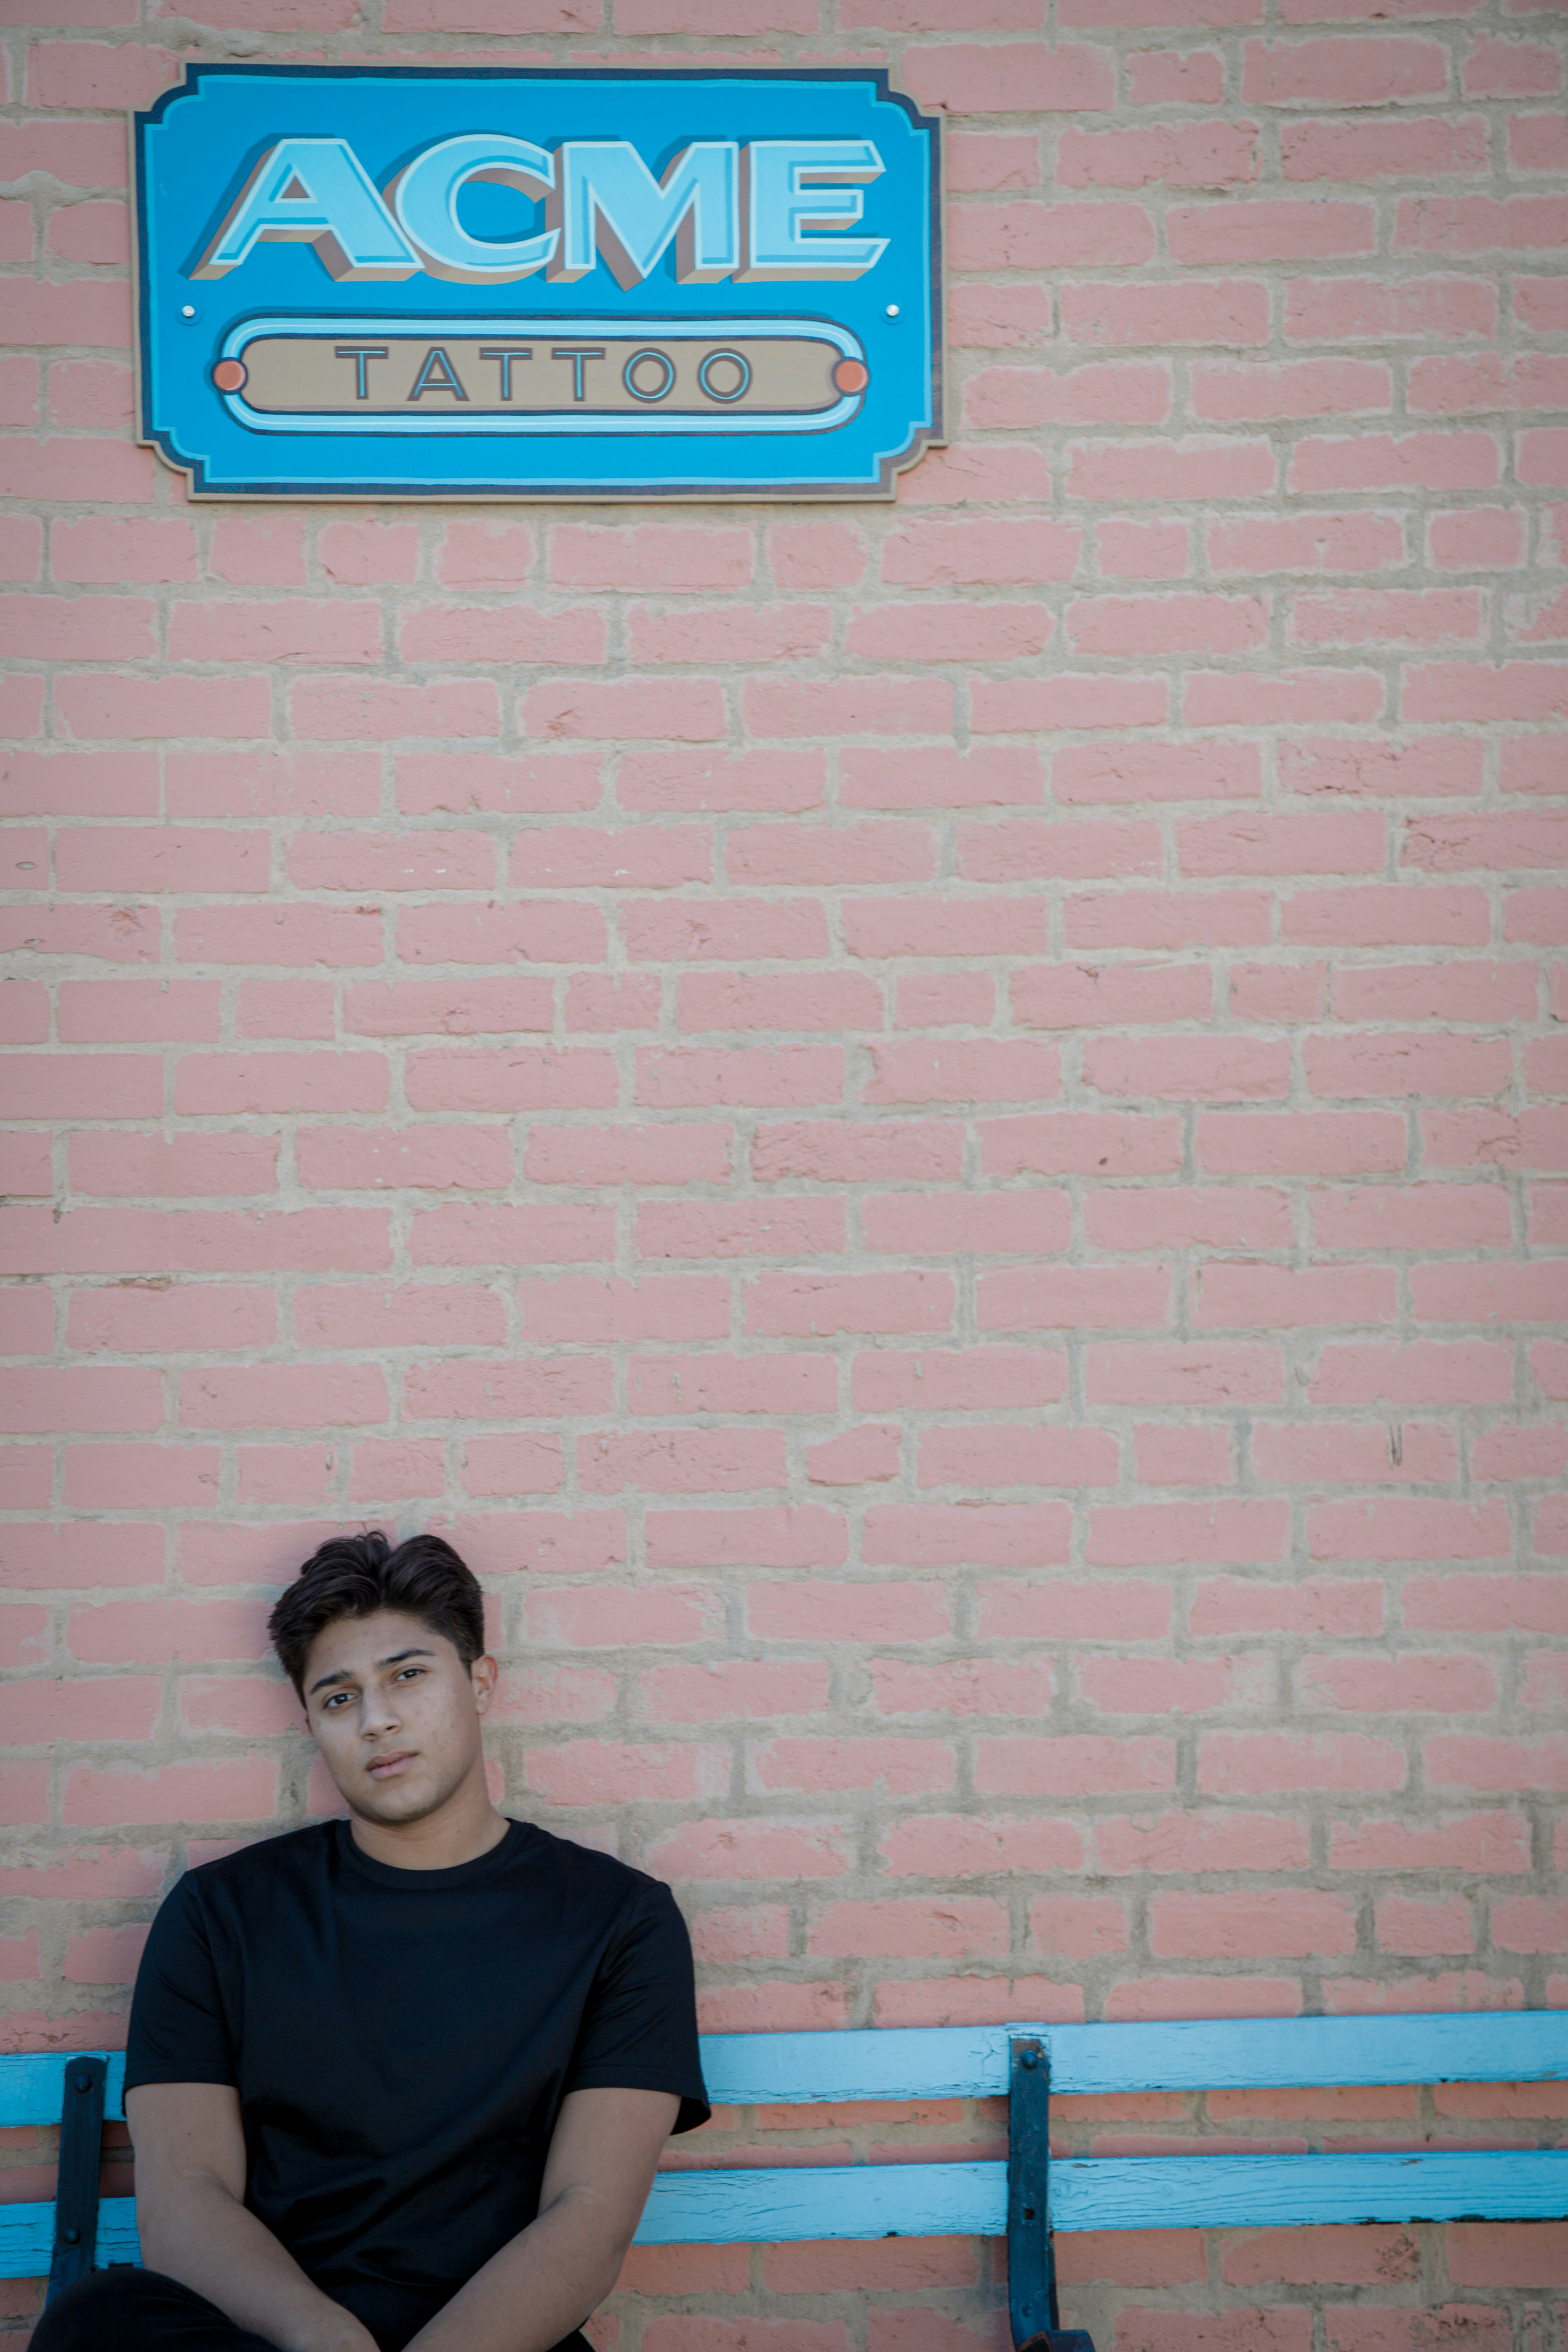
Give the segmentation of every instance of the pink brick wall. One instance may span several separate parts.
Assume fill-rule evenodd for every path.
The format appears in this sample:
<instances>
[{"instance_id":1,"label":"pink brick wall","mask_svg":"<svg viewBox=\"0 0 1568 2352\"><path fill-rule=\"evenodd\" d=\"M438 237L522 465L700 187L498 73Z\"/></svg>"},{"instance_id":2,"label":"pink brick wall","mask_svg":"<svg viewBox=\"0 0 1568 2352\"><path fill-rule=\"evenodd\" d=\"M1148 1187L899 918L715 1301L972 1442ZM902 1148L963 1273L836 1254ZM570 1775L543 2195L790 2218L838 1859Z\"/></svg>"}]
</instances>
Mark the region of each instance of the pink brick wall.
<instances>
[{"instance_id":1,"label":"pink brick wall","mask_svg":"<svg viewBox=\"0 0 1568 2352\"><path fill-rule=\"evenodd\" d=\"M671 1877L692 1917L713 2028L1568 2002L1551 1809L1568 1779L1564 1143L1568 787L1568 154L1562 8L1511 0L233 0L141 22L134 0L16 0L0 132L5 606L5 1064L4 1644L12 1666L0 1995L17 2047L120 2039L142 1921L182 1862L305 1816L322 1792L258 1644L268 1595L322 1528L367 1518L449 1528L485 1576L510 1675L496 1753L509 1801ZM123 105L151 99L187 57L888 58L950 121L954 436L880 509L198 509L130 435ZM1568 2231L1461 2229L1115 2238L1066 2246L1072 2312L1110 2352L1550 2352L1563 2342ZM995 2352L996 2250L957 2244L639 2254L599 2339L623 2352ZM1079 2146L1521 2144L1562 2135L1558 2093L1133 2103L1061 2117ZM994 2112L724 2116L711 2147L913 2150L996 2142ZM47 2149L13 2134L5 2192L37 2195Z\"/></svg>"}]
</instances>

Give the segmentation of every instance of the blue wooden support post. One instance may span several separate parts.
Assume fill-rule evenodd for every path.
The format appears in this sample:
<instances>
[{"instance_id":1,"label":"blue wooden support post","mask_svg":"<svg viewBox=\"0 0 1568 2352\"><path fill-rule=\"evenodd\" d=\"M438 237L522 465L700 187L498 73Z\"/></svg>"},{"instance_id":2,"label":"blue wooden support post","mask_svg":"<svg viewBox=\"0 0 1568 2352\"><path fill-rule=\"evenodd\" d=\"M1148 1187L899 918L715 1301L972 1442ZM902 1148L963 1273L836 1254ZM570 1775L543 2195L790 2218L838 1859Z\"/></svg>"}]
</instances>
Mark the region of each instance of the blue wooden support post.
<instances>
[{"instance_id":1,"label":"blue wooden support post","mask_svg":"<svg viewBox=\"0 0 1568 2352\"><path fill-rule=\"evenodd\" d=\"M1011 2042L1009 2081L1009 2149L1007 2171L1007 2229L1010 2323L1016 2352L1096 2352L1087 2331L1060 2329L1049 2207L1050 2179L1049 2115L1050 2068L1047 2052L1038 2038L1024 2037Z\"/></svg>"}]
</instances>

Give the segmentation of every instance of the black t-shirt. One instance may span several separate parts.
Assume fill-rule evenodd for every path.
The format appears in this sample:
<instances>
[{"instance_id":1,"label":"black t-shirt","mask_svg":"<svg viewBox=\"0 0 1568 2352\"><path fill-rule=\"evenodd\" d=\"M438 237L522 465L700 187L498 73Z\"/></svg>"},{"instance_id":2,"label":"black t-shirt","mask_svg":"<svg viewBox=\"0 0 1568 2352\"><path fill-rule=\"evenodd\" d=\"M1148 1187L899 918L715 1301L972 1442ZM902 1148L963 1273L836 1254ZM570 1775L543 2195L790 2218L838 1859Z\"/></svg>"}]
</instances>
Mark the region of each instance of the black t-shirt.
<instances>
[{"instance_id":1,"label":"black t-shirt","mask_svg":"<svg viewBox=\"0 0 1568 2352\"><path fill-rule=\"evenodd\" d=\"M679 2095L679 2132L705 2122L689 1935L668 1887L610 1857L516 1822L492 1851L454 1869L389 1868L361 1853L341 1820L268 1841L186 1874L160 1907L136 1980L125 2084L216 2082L238 2089L247 2157L247 2202L322 2290L360 2317L385 2352L400 2349L482 2264L536 2215L545 2157L563 2099L573 2089L639 2086Z\"/></svg>"}]
</instances>

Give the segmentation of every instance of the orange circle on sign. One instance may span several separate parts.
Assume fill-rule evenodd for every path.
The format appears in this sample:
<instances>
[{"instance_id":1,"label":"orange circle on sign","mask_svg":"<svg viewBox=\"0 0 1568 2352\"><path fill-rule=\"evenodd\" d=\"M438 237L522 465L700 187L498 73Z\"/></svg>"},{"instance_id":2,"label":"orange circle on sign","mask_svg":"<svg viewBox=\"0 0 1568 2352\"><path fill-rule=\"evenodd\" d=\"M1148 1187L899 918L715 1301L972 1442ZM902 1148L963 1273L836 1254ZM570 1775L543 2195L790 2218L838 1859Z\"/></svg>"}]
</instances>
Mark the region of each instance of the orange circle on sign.
<instances>
[{"instance_id":1,"label":"orange circle on sign","mask_svg":"<svg viewBox=\"0 0 1568 2352\"><path fill-rule=\"evenodd\" d=\"M243 389L247 380L247 372L242 361L231 358L218 361L212 369L212 380L216 388L225 393L235 393Z\"/></svg>"},{"instance_id":2,"label":"orange circle on sign","mask_svg":"<svg viewBox=\"0 0 1568 2352\"><path fill-rule=\"evenodd\" d=\"M836 389L846 394L858 394L866 388L869 380L869 370L863 361L846 356L837 362L832 372L832 381Z\"/></svg>"}]
</instances>

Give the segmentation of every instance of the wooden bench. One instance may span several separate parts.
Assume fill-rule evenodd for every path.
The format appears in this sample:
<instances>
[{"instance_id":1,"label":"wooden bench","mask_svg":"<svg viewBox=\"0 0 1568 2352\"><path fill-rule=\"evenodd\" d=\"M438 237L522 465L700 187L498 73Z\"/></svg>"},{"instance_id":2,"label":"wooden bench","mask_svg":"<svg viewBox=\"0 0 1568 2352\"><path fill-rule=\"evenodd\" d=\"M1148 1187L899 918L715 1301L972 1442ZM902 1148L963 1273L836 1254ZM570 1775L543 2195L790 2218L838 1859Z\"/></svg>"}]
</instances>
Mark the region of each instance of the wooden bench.
<instances>
[{"instance_id":1,"label":"wooden bench","mask_svg":"<svg viewBox=\"0 0 1568 2352\"><path fill-rule=\"evenodd\" d=\"M637 2237L641 2245L971 2235L1006 2236L1013 2341L1041 2352L1095 2352L1087 2332L1058 2328L1052 2232L1334 2223L1548 2220L1568 2217L1568 2151L1452 2151L1299 2155L1242 2154L1050 2159L1049 2095L1568 2079L1568 2011L1108 2025L1034 2025L712 2036L702 2042L704 2073L714 2103L731 2106L1009 2096L1008 2161L676 2170L659 2175ZM0 2058L0 2126L63 2125L57 2201L0 2206L0 2277L49 2276L51 2294L91 2267L138 2260L133 2200L98 2200L101 2121L121 2116L122 2056L92 2053Z\"/></svg>"}]
</instances>

